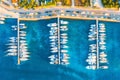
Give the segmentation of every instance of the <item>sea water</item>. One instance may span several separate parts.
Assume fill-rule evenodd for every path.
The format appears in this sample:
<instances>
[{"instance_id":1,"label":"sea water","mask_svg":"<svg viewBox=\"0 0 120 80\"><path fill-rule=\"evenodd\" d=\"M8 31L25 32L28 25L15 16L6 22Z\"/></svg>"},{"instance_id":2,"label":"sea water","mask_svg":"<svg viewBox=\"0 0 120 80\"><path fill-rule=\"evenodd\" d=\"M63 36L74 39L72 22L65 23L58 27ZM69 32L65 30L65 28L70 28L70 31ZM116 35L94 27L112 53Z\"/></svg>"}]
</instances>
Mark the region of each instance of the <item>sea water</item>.
<instances>
[{"instance_id":1,"label":"sea water","mask_svg":"<svg viewBox=\"0 0 120 80\"><path fill-rule=\"evenodd\" d=\"M120 34L119 36L120 28L120 23L116 22L107 22L99 21L99 23L104 23L106 27L106 36L107 34L106 40L107 52L109 64L109 69L107 70L89 70L85 68L87 65L86 60L88 56L89 50L89 46L88 37L89 27L91 24L95 24L97 22L94 20L88 20L68 19L60 19L62 20L69 21L67 35L68 33L68 41L67 45L69 46L68 51L68 53L70 57L70 65L50 65L49 62L48 56L51 56L50 49L49 32L50 28L46 25L49 23L57 22L57 18L52 19L43 20L31 21L20 21L20 23L24 23L27 27L26 31L27 33L26 39L27 37L28 50L30 53L30 60L25 62L20 65L16 65L17 63L17 58L15 61L14 57L9 57L5 56L6 54L7 46L4 44L7 44L10 36L16 36L16 33L11 30L11 26L13 25L17 25L17 19L6 19L4 25L0 25L0 65L1 63L0 70L0 80L117 80L119 79L120 69L120 64L119 66L120 61L119 57L120 55L119 51L120 45Z\"/></svg>"}]
</instances>

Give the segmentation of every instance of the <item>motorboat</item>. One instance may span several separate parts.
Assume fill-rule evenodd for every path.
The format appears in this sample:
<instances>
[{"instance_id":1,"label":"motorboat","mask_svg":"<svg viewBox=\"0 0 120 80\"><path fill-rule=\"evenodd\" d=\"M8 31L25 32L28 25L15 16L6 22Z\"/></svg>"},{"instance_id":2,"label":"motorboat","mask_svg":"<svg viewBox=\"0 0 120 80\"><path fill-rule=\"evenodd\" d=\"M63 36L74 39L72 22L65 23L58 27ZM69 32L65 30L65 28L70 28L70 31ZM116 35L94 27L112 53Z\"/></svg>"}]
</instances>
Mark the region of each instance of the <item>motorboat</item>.
<instances>
[{"instance_id":1,"label":"motorboat","mask_svg":"<svg viewBox=\"0 0 120 80\"><path fill-rule=\"evenodd\" d=\"M90 49L90 52L97 52L97 50L95 49Z\"/></svg>"},{"instance_id":2,"label":"motorboat","mask_svg":"<svg viewBox=\"0 0 120 80\"><path fill-rule=\"evenodd\" d=\"M14 49L18 47L16 45L12 45L7 48L14 48Z\"/></svg>"},{"instance_id":3,"label":"motorboat","mask_svg":"<svg viewBox=\"0 0 120 80\"><path fill-rule=\"evenodd\" d=\"M27 45L27 43L20 43L20 48L28 48Z\"/></svg>"},{"instance_id":4,"label":"motorboat","mask_svg":"<svg viewBox=\"0 0 120 80\"><path fill-rule=\"evenodd\" d=\"M97 26L95 24L91 24L90 27L91 28L95 28Z\"/></svg>"},{"instance_id":5,"label":"motorboat","mask_svg":"<svg viewBox=\"0 0 120 80\"><path fill-rule=\"evenodd\" d=\"M5 44L8 45L17 45L17 43L7 43L9 44Z\"/></svg>"},{"instance_id":6,"label":"motorboat","mask_svg":"<svg viewBox=\"0 0 120 80\"><path fill-rule=\"evenodd\" d=\"M66 42L68 41L62 41L59 43L64 44L68 43Z\"/></svg>"},{"instance_id":7,"label":"motorboat","mask_svg":"<svg viewBox=\"0 0 120 80\"><path fill-rule=\"evenodd\" d=\"M24 46L28 44L26 43L22 43L19 45L24 45Z\"/></svg>"},{"instance_id":8,"label":"motorboat","mask_svg":"<svg viewBox=\"0 0 120 80\"><path fill-rule=\"evenodd\" d=\"M68 21L60 20L60 24L68 24Z\"/></svg>"},{"instance_id":9,"label":"motorboat","mask_svg":"<svg viewBox=\"0 0 120 80\"><path fill-rule=\"evenodd\" d=\"M102 41L101 41L98 43L103 45L107 43L106 42Z\"/></svg>"},{"instance_id":10,"label":"motorboat","mask_svg":"<svg viewBox=\"0 0 120 80\"><path fill-rule=\"evenodd\" d=\"M49 43L52 45L56 45L58 43L54 42Z\"/></svg>"},{"instance_id":11,"label":"motorboat","mask_svg":"<svg viewBox=\"0 0 120 80\"><path fill-rule=\"evenodd\" d=\"M96 54L94 53L90 53L87 55L92 56L90 55L96 56Z\"/></svg>"},{"instance_id":12,"label":"motorboat","mask_svg":"<svg viewBox=\"0 0 120 80\"><path fill-rule=\"evenodd\" d=\"M49 36L50 40L51 39L57 38L57 36Z\"/></svg>"},{"instance_id":13,"label":"motorboat","mask_svg":"<svg viewBox=\"0 0 120 80\"><path fill-rule=\"evenodd\" d=\"M20 29L25 29L28 28L24 25L26 24L20 23L19 26Z\"/></svg>"},{"instance_id":14,"label":"motorboat","mask_svg":"<svg viewBox=\"0 0 120 80\"><path fill-rule=\"evenodd\" d=\"M0 21L0 24L4 24L4 21Z\"/></svg>"},{"instance_id":15,"label":"motorboat","mask_svg":"<svg viewBox=\"0 0 120 80\"><path fill-rule=\"evenodd\" d=\"M61 38L65 39L69 37L66 36L61 36Z\"/></svg>"},{"instance_id":16,"label":"motorboat","mask_svg":"<svg viewBox=\"0 0 120 80\"><path fill-rule=\"evenodd\" d=\"M104 45L100 45L100 49L102 50L106 50L106 46Z\"/></svg>"},{"instance_id":17,"label":"motorboat","mask_svg":"<svg viewBox=\"0 0 120 80\"><path fill-rule=\"evenodd\" d=\"M87 57L90 59L93 58L91 59L96 59L96 55L91 55Z\"/></svg>"},{"instance_id":18,"label":"motorboat","mask_svg":"<svg viewBox=\"0 0 120 80\"><path fill-rule=\"evenodd\" d=\"M21 33L19 34L21 38L22 35L22 37L26 36L26 33Z\"/></svg>"},{"instance_id":19,"label":"motorboat","mask_svg":"<svg viewBox=\"0 0 120 80\"><path fill-rule=\"evenodd\" d=\"M62 31L67 31L68 29L69 28L63 27L59 29Z\"/></svg>"},{"instance_id":20,"label":"motorboat","mask_svg":"<svg viewBox=\"0 0 120 80\"><path fill-rule=\"evenodd\" d=\"M57 27L51 27L51 30L57 30L59 28Z\"/></svg>"},{"instance_id":21,"label":"motorboat","mask_svg":"<svg viewBox=\"0 0 120 80\"><path fill-rule=\"evenodd\" d=\"M15 39L10 39L9 42L17 42L17 40Z\"/></svg>"},{"instance_id":22,"label":"motorboat","mask_svg":"<svg viewBox=\"0 0 120 80\"><path fill-rule=\"evenodd\" d=\"M23 54L22 52L22 57L27 57L25 58L30 57L28 54Z\"/></svg>"},{"instance_id":23,"label":"motorboat","mask_svg":"<svg viewBox=\"0 0 120 80\"><path fill-rule=\"evenodd\" d=\"M26 37L20 36L20 39L26 39Z\"/></svg>"},{"instance_id":24,"label":"motorboat","mask_svg":"<svg viewBox=\"0 0 120 80\"><path fill-rule=\"evenodd\" d=\"M56 58L56 55L52 55L47 58Z\"/></svg>"},{"instance_id":25,"label":"motorboat","mask_svg":"<svg viewBox=\"0 0 120 80\"><path fill-rule=\"evenodd\" d=\"M92 41L97 39L94 37L90 38L87 40Z\"/></svg>"},{"instance_id":26,"label":"motorboat","mask_svg":"<svg viewBox=\"0 0 120 80\"><path fill-rule=\"evenodd\" d=\"M17 56L17 53L14 53L10 52L9 54L8 52L6 56Z\"/></svg>"},{"instance_id":27,"label":"motorboat","mask_svg":"<svg viewBox=\"0 0 120 80\"><path fill-rule=\"evenodd\" d=\"M23 47L19 49L21 50L19 51L23 52L27 52L28 50L25 48Z\"/></svg>"},{"instance_id":28,"label":"motorboat","mask_svg":"<svg viewBox=\"0 0 120 80\"><path fill-rule=\"evenodd\" d=\"M54 53L58 52L58 50L56 49L57 50L52 50L49 52Z\"/></svg>"},{"instance_id":29,"label":"motorboat","mask_svg":"<svg viewBox=\"0 0 120 80\"><path fill-rule=\"evenodd\" d=\"M17 39L17 37L11 37L8 39Z\"/></svg>"},{"instance_id":30,"label":"motorboat","mask_svg":"<svg viewBox=\"0 0 120 80\"><path fill-rule=\"evenodd\" d=\"M50 49L52 50L58 50L58 47L54 47L52 48Z\"/></svg>"},{"instance_id":31,"label":"motorboat","mask_svg":"<svg viewBox=\"0 0 120 80\"><path fill-rule=\"evenodd\" d=\"M61 63L62 65L66 65L70 64L69 61L62 61Z\"/></svg>"},{"instance_id":32,"label":"motorboat","mask_svg":"<svg viewBox=\"0 0 120 80\"><path fill-rule=\"evenodd\" d=\"M95 59L89 58L91 59L87 59L86 62L96 64L96 59L94 58Z\"/></svg>"},{"instance_id":33,"label":"motorboat","mask_svg":"<svg viewBox=\"0 0 120 80\"><path fill-rule=\"evenodd\" d=\"M55 42L53 41L57 41L57 39L50 39L50 41Z\"/></svg>"},{"instance_id":34,"label":"motorboat","mask_svg":"<svg viewBox=\"0 0 120 80\"><path fill-rule=\"evenodd\" d=\"M86 66L86 69L91 69L95 70L96 69L96 65L89 65L91 66Z\"/></svg>"},{"instance_id":35,"label":"motorboat","mask_svg":"<svg viewBox=\"0 0 120 80\"><path fill-rule=\"evenodd\" d=\"M101 69L108 69L108 66L100 66Z\"/></svg>"},{"instance_id":36,"label":"motorboat","mask_svg":"<svg viewBox=\"0 0 120 80\"><path fill-rule=\"evenodd\" d=\"M21 61L25 61L29 60L29 59L25 57L21 57L20 60Z\"/></svg>"},{"instance_id":37,"label":"motorboat","mask_svg":"<svg viewBox=\"0 0 120 80\"><path fill-rule=\"evenodd\" d=\"M68 48L68 46L66 45L61 45L61 48Z\"/></svg>"},{"instance_id":38,"label":"motorboat","mask_svg":"<svg viewBox=\"0 0 120 80\"><path fill-rule=\"evenodd\" d=\"M31 54L28 52L21 52L24 54Z\"/></svg>"},{"instance_id":39,"label":"motorboat","mask_svg":"<svg viewBox=\"0 0 120 80\"><path fill-rule=\"evenodd\" d=\"M53 47L57 47L57 44L52 44L49 46Z\"/></svg>"},{"instance_id":40,"label":"motorboat","mask_svg":"<svg viewBox=\"0 0 120 80\"><path fill-rule=\"evenodd\" d=\"M100 57L103 58L108 56L104 53L106 52L100 52Z\"/></svg>"},{"instance_id":41,"label":"motorboat","mask_svg":"<svg viewBox=\"0 0 120 80\"><path fill-rule=\"evenodd\" d=\"M62 52L65 53L63 52L68 52L68 50L61 50L61 52Z\"/></svg>"},{"instance_id":42,"label":"motorboat","mask_svg":"<svg viewBox=\"0 0 120 80\"><path fill-rule=\"evenodd\" d=\"M26 40L20 40L20 43L26 43Z\"/></svg>"},{"instance_id":43,"label":"motorboat","mask_svg":"<svg viewBox=\"0 0 120 80\"><path fill-rule=\"evenodd\" d=\"M57 26L57 23L51 23L46 26L50 27L54 27Z\"/></svg>"},{"instance_id":44,"label":"motorboat","mask_svg":"<svg viewBox=\"0 0 120 80\"><path fill-rule=\"evenodd\" d=\"M15 25L10 26L13 28L17 28L17 26Z\"/></svg>"},{"instance_id":45,"label":"motorboat","mask_svg":"<svg viewBox=\"0 0 120 80\"><path fill-rule=\"evenodd\" d=\"M67 36L67 33L63 33L59 35L66 36Z\"/></svg>"},{"instance_id":46,"label":"motorboat","mask_svg":"<svg viewBox=\"0 0 120 80\"><path fill-rule=\"evenodd\" d=\"M101 23L99 23L99 27L105 27L105 24Z\"/></svg>"},{"instance_id":47,"label":"motorboat","mask_svg":"<svg viewBox=\"0 0 120 80\"><path fill-rule=\"evenodd\" d=\"M16 53L17 51L17 49L8 49L7 52L9 52Z\"/></svg>"}]
</instances>

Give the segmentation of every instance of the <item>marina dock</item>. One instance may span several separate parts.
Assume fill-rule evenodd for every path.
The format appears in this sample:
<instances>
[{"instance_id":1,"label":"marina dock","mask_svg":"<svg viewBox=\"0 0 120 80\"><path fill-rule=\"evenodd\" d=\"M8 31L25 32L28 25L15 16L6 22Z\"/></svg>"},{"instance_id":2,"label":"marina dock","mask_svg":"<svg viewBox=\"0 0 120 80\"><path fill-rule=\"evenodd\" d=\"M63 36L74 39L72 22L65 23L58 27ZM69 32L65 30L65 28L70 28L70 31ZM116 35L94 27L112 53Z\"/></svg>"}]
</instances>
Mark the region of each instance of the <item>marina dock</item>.
<instances>
[{"instance_id":1,"label":"marina dock","mask_svg":"<svg viewBox=\"0 0 120 80\"><path fill-rule=\"evenodd\" d=\"M59 62L58 60L59 64L61 63L60 60L60 56L61 52L59 51L61 51L60 47L61 49L60 45L61 47L60 42L60 20L59 15L57 19L58 29L58 56Z\"/></svg>"},{"instance_id":2,"label":"marina dock","mask_svg":"<svg viewBox=\"0 0 120 80\"><path fill-rule=\"evenodd\" d=\"M20 49L19 51L20 47L20 33L19 35L20 31L19 27L20 23L19 25L19 19L18 17L18 21L17 30L17 41L18 45L17 43L18 49L18 66L20 63Z\"/></svg>"},{"instance_id":3,"label":"marina dock","mask_svg":"<svg viewBox=\"0 0 120 80\"><path fill-rule=\"evenodd\" d=\"M99 32L98 23L98 19L96 19L96 30L97 34L96 32L97 35L96 42L97 54L97 58L96 56L97 60L97 65L96 63L97 67L95 68L99 69Z\"/></svg>"},{"instance_id":4,"label":"marina dock","mask_svg":"<svg viewBox=\"0 0 120 80\"><path fill-rule=\"evenodd\" d=\"M107 57L106 50L106 45L105 47L106 41L105 43L106 37L106 33L105 29L106 31L105 24L103 23L99 23L99 21L100 20L96 19L96 23L95 24L91 24L90 26L90 30L88 31L90 31L88 37L90 39L88 39L90 43L89 46L89 50L88 59L85 61L88 62L88 66L85 68L90 69L94 69L92 70L101 69L108 69L107 63L108 65L108 61L106 55Z\"/></svg>"},{"instance_id":5,"label":"marina dock","mask_svg":"<svg viewBox=\"0 0 120 80\"><path fill-rule=\"evenodd\" d=\"M50 50L52 51L49 51L53 54L47 58L50 58L50 64L64 64L62 65L66 64L69 64L68 59L69 58L67 52L69 51L66 50L68 47L66 44L68 40L67 39L67 35L66 31L68 30L67 27L68 22L63 20L60 20L60 18L58 15L57 20L57 21L53 23L50 23L46 26L50 27L50 37L49 35L51 48Z\"/></svg>"}]
</instances>

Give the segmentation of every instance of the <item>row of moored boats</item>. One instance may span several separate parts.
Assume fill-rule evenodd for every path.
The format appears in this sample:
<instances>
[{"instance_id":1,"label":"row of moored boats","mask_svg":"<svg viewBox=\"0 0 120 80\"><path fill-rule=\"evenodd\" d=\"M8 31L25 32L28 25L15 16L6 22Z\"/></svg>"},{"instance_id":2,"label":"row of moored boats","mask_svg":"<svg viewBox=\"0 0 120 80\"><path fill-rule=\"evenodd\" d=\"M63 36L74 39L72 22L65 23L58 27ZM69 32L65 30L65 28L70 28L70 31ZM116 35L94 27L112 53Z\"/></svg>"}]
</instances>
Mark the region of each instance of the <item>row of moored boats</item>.
<instances>
[{"instance_id":1,"label":"row of moored boats","mask_svg":"<svg viewBox=\"0 0 120 80\"><path fill-rule=\"evenodd\" d=\"M106 41L106 31L105 24L101 23L100 24L99 22L98 27L94 24L90 25L89 33L88 38L90 45L89 46L89 50L88 59L86 61L88 64L89 65L85 67L88 69L93 69L94 70L99 68L100 69L108 69L108 63L106 51L106 47L105 43L106 45L105 39Z\"/></svg>"},{"instance_id":2,"label":"row of moored boats","mask_svg":"<svg viewBox=\"0 0 120 80\"><path fill-rule=\"evenodd\" d=\"M26 33L25 29L28 28L24 25L26 24L21 24L23 23L19 24L19 28L16 26L12 26L12 30L17 32L19 34L17 36L13 36L9 38L9 43L7 44L8 46L8 50L5 52L7 52L7 56L16 56L17 57L19 61L17 62L25 61L29 60L29 56L30 58L29 54L26 40Z\"/></svg>"},{"instance_id":3,"label":"row of moored boats","mask_svg":"<svg viewBox=\"0 0 120 80\"><path fill-rule=\"evenodd\" d=\"M59 20L59 23L61 24L55 23L51 23L46 26L50 27L50 37L49 35L50 43L50 51L52 55L51 54L48 58L50 59L50 64L61 64L65 65L69 64L69 60L68 62L69 57L68 52L68 48L67 44L68 40L67 30L68 30L67 26L68 22L63 20Z\"/></svg>"}]
</instances>

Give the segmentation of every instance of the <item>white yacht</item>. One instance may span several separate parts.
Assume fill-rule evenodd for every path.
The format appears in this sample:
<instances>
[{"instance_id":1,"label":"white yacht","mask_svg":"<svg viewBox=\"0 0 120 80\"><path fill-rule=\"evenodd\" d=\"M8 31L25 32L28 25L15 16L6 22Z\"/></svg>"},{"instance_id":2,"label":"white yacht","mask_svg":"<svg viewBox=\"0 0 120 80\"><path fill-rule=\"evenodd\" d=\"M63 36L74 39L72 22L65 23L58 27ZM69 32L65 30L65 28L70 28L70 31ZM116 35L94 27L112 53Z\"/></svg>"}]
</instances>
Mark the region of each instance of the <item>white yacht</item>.
<instances>
[{"instance_id":1,"label":"white yacht","mask_svg":"<svg viewBox=\"0 0 120 80\"><path fill-rule=\"evenodd\" d=\"M55 58L55 55L52 55L47 58Z\"/></svg>"},{"instance_id":2,"label":"white yacht","mask_svg":"<svg viewBox=\"0 0 120 80\"><path fill-rule=\"evenodd\" d=\"M100 45L100 49L102 50L106 50L106 46L104 45Z\"/></svg>"},{"instance_id":3,"label":"white yacht","mask_svg":"<svg viewBox=\"0 0 120 80\"><path fill-rule=\"evenodd\" d=\"M61 36L61 38L65 39L69 38L66 36Z\"/></svg>"},{"instance_id":4,"label":"white yacht","mask_svg":"<svg viewBox=\"0 0 120 80\"><path fill-rule=\"evenodd\" d=\"M108 66L100 66L101 69L108 69Z\"/></svg>"},{"instance_id":5,"label":"white yacht","mask_svg":"<svg viewBox=\"0 0 120 80\"><path fill-rule=\"evenodd\" d=\"M58 48L59 47L55 47L51 48L51 50L57 50Z\"/></svg>"},{"instance_id":6,"label":"white yacht","mask_svg":"<svg viewBox=\"0 0 120 80\"><path fill-rule=\"evenodd\" d=\"M28 52L22 52L22 53L28 55L26 54L31 54Z\"/></svg>"},{"instance_id":7,"label":"white yacht","mask_svg":"<svg viewBox=\"0 0 120 80\"><path fill-rule=\"evenodd\" d=\"M26 40L20 40L20 43L26 43Z\"/></svg>"},{"instance_id":8,"label":"white yacht","mask_svg":"<svg viewBox=\"0 0 120 80\"><path fill-rule=\"evenodd\" d=\"M60 24L68 24L68 21L60 20Z\"/></svg>"},{"instance_id":9,"label":"white yacht","mask_svg":"<svg viewBox=\"0 0 120 80\"><path fill-rule=\"evenodd\" d=\"M16 45L12 45L7 48L14 48L14 49L18 47Z\"/></svg>"},{"instance_id":10,"label":"white yacht","mask_svg":"<svg viewBox=\"0 0 120 80\"><path fill-rule=\"evenodd\" d=\"M23 45L24 46L28 44L26 43L22 43L19 45Z\"/></svg>"},{"instance_id":11,"label":"white yacht","mask_svg":"<svg viewBox=\"0 0 120 80\"><path fill-rule=\"evenodd\" d=\"M68 52L68 50L61 50L61 52L62 52L65 53L63 52Z\"/></svg>"},{"instance_id":12,"label":"white yacht","mask_svg":"<svg viewBox=\"0 0 120 80\"><path fill-rule=\"evenodd\" d=\"M29 60L29 59L25 57L21 57L20 60L21 61L25 61Z\"/></svg>"},{"instance_id":13,"label":"white yacht","mask_svg":"<svg viewBox=\"0 0 120 80\"><path fill-rule=\"evenodd\" d=\"M16 53L17 51L17 49L8 49L7 52L9 52Z\"/></svg>"},{"instance_id":14,"label":"white yacht","mask_svg":"<svg viewBox=\"0 0 120 80\"><path fill-rule=\"evenodd\" d=\"M68 48L68 46L66 45L61 45L62 48Z\"/></svg>"},{"instance_id":15,"label":"white yacht","mask_svg":"<svg viewBox=\"0 0 120 80\"><path fill-rule=\"evenodd\" d=\"M26 24L21 23L19 24L20 26L19 25L20 29L24 29L28 28L24 25Z\"/></svg>"},{"instance_id":16,"label":"white yacht","mask_svg":"<svg viewBox=\"0 0 120 80\"><path fill-rule=\"evenodd\" d=\"M51 42L53 42L57 41L57 39L50 39Z\"/></svg>"},{"instance_id":17,"label":"white yacht","mask_svg":"<svg viewBox=\"0 0 120 80\"><path fill-rule=\"evenodd\" d=\"M62 28L59 30L63 31L67 31L69 29L67 28Z\"/></svg>"},{"instance_id":18,"label":"white yacht","mask_svg":"<svg viewBox=\"0 0 120 80\"><path fill-rule=\"evenodd\" d=\"M5 24L4 21L0 21L0 24Z\"/></svg>"},{"instance_id":19,"label":"white yacht","mask_svg":"<svg viewBox=\"0 0 120 80\"><path fill-rule=\"evenodd\" d=\"M28 54L25 54L21 53L23 54L22 57L27 57L25 58L30 57Z\"/></svg>"},{"instance_id":20,"label":"white yacht","mask_svg":"<svg viewBox=\"0 0 120 80\"><path fill-rule=\"evenodd\" d=\"M21 36L20 39L26 39L26 37L25 36Z\"/></svg>"},{"instance_id":21,"label":"white yacht","mask_svg":"<svg viewBox=\"0 0 120 80\"><path fill-rule=\"evenodd\" d=\"M24 37L26 36L26 33L21 33L19 34L21 38L21 36Z\"/></svg>"},{"instance_id":22,"label":"white yacht","mask_svg":"<svg viewBox=\"0 0 120 80\"><path fill-rule=\"evenodd\" d=\"M96 69L96 65L91 65L93 66L86 66L87 69L91 69L95 70Z\"/></svg>"},{"instance_id":23,"label":"white yacht","mask_svg":"<svg viewBox=\"0 0 120 80\"><path fill-rule=\"evenodd\" d=\"M54 53L58 52L57 48L56 50L51 50L50 52Z\"/></svg>"},{"instance_id":24,"label":"white yacht","mask_svg":"<svg viewBox=\"0 0 120 80\"><path fill-rule=\"evenodd\" d=\"M57 36L49 36L50 39L57 38Z\"/></svg>"},{"instance_id":25,"label":"white yacht","mask_svg":"<svg viewBox=\"0 0 120 80\"><path fill-rule=\"evenodd\" d=\"M63 33L59 35L66 36L67 36L67 33Z\"/></svg>"},{"instance_id":26,"label":"white yacht","mask_svg":"<svg viewBox=\"0 0 120 80\"><path fill-rule=\"evenodd\" d=\"M10 52L12 53L7 53L6 57L7 56L17 56L17 53L14 53Z\"/></svg>"},{"instance_id":27,"label":"white yacht","mask_svg":"<svg viewBox=\"0 0 120 80\"><path fill-rule=\"evenodd\" d=\"M103 41L100 41L99 44L101 45L105 45L107 43Z\"/></svg>"},{"instance_id":28,"label":"white yacht","mask_svg":"<svg viewBox=\"0 0 120 80\"><path fill-rule=\"evenodd\" d=\"M5 44L8 45L18 45L15 43L7 43L9 44Z\"/></svg>"},{"instance_id":29,"label":"white yacht","mask_svg":"<svg viewBox=\"0 0 120 80\"><path fill-rule=\"evenodd\" d=\"M51 23L46 26L50 27L54 27L57 26L57 23Z\"/></svg>"},{"instance_id":30,"label":"white yacht","mask_svg":"<svg viewBox=\"0 0 120 80\"><path fill-rule=\"evenodd\" d=\"M106 52L100 52L100 57L106 57L108 56L104 53Z\"/></svg>"},{"instance_id":31,"label":"white yacht","mask_svg":"<svg viewBox=\"0 0 120 80\"><path fill-rule=\"evenodd\" d=\"M17 42L17 40L15 39L9 39L9 42Z\"/></svg>"},{"instance_id":32,"label":"white yacht","mask_svg":"<svg viewBox=\"0 0 120 80\"><path fill-rule=\"evenodd\" d=\"M64 44L68 43L66 42L68 41L62 41L59 43Z\"/></svg>"}]
</instances>

